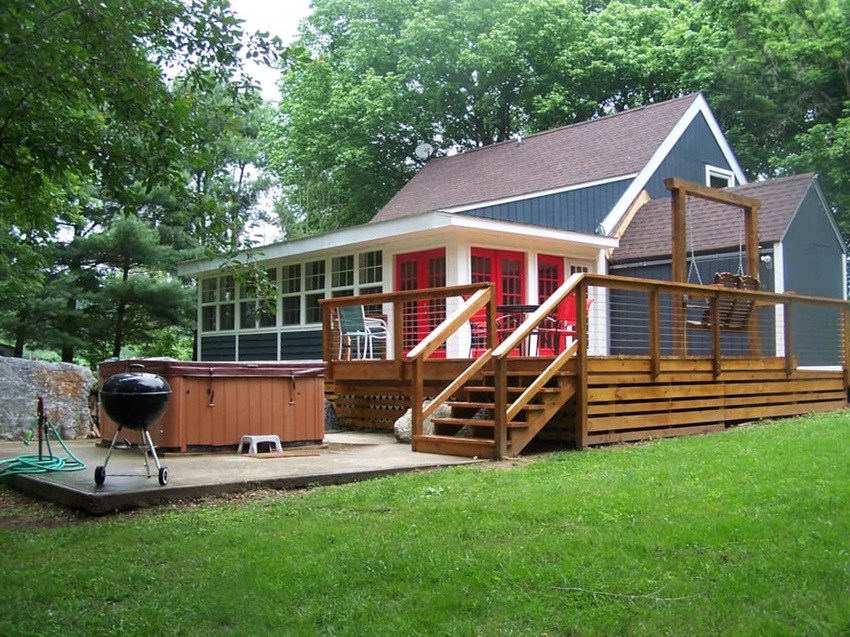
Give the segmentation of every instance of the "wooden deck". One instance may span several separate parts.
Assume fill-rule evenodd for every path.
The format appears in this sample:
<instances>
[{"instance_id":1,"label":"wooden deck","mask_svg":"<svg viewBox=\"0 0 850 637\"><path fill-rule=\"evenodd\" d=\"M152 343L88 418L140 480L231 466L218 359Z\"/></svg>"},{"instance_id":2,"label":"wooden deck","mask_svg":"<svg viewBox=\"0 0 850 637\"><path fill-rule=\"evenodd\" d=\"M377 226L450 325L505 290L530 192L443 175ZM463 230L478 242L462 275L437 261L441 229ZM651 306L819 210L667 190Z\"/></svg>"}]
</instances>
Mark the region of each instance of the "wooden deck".
<instances>
[{"instance_id":1,"label":"wooden deck","mask_svg":"<svg viewBox=\"0 0 850 637\"><path fill-rule=\"evenodd\" d=\"M376 360L334 360L333 322L327 318L328 386L341 422L347 426L391 430L396 419L413 407L413 447L416 451L495 458L517 455L534 439L581 449L594 445L718 431L738 423L846 408L848 395L847 350L848 303L841 301L723 290L717 288L583 274L573 276L511 335L499 343L495 334L488 335L489 347L482 356L452 358L446 345L481 308L493 305L492 288L479 286L333 300L325 307L328 314L336 303L391 304L394 318L394 351L402 351L403 307L417 295L429 298L457 298L456 310L443 313L433 330L402 355ZM533 336L537 325L569 294L575 294L582 308L589 293L607 301L608 349L643 349L642 354L592 354L592 332L587 317L579 317L578 339L557 356L516 357L518 343ZM715 328L697 337L689 337L684 306L702 298L718 304L729 301L727 295L741 295L762 309L780 307L782 319L770 336L785 352L766 354L764 322L755 311L750 329L730 337ZM831 349L820 354L828 364L816 368L798 366L797 355L816 356L794 343L791 327L795 306L816 306L835 313L836 339ZM625 313L617 303L627 303L635 338L624 344L612 343L612 317ZM628 301L617 301L614 290L629 292ZM669 316L675 314L684 324L671 326ZM424 428L427 417L433 418L433 430ZM445 413L434 413L443 404Z\"/></svg>"}]
</instances>

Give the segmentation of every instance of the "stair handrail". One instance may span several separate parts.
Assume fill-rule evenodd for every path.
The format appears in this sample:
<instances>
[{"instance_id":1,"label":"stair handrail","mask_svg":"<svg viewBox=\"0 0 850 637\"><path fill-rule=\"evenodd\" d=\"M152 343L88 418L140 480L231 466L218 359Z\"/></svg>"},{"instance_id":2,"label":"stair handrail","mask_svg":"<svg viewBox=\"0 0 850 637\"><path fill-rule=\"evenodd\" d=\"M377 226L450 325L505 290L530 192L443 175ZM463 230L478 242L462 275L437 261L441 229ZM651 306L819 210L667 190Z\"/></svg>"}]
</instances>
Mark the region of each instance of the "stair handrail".
<instances>
[{"instance_id":1,"label":"stair handrail","mask_svg":"<svg viewBox=\"0 0 850 637\"><path fill-rule=\"evenodd\" d=\"M489 283L466 299L461 304L454 312L445 319L406 355L406 360L413 365L412 381L411 428L412 439L421 434L423 421L431 415L491 360L495 335L495 284ZM455 380L423 407L424 383L422 369L425 360L482 309L488 306L488 340L486 350L469 365Z\"/></svg>"},{"instance_id":2,"label":"stair handrail","mask_svg":"<svg viewBox=\"0 0 850 637\"><path fill-rule=\"evenodd\" d=\"M531 314L493 351L493 358L497 361L496 366L497 372L494 381L497 387L507 384L504 361L511 351L517 348L524 339L528 338L543 320L552 314L561 303L580 286L586 275L580 272L573 274ZM559 354L531 383L521 395L504 408L504 423L508 422L530 403L549 380L561 371L566 364L579 350L580 344L586 342L586 330L580 330L572 345ZM502 414L498 413L494 416L498 422Z\"/></svg>"},{"instance_id":3,"label":"stair handrail","mask_svg":"<svg viewBox=\"0 0 850 637\"><path fill-rule=\"evenodd\" d=\"M510 334L506 337L493 353L493 358L502 359L507 357L509 353L516 349L534 330L545 319L576 289L584 278L586 273L574 273L551 295Z\"/></svg>"}]
</instances>

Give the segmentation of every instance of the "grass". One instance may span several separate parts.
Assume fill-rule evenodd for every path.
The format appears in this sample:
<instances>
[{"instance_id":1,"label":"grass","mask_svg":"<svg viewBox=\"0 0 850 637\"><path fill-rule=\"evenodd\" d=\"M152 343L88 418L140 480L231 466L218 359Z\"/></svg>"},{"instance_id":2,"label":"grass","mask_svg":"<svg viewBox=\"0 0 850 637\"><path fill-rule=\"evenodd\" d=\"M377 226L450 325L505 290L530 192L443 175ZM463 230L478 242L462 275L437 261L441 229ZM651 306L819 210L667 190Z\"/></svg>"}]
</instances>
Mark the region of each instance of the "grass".
<instances>
[{"instance_id":1,"label":"grass","mask_svg":"<svg viewBox=\"0 0 850 637\"><path fill-rule=\"evenodd\" d=\"M850 626L850 413L838 413L735 429L718 435L658 441L649 444L549 455L505 471L469 467L439 470L240 502L162 508L44 528L0 525L0 634L7 635L661 635L849 635Z\"/></svg>"}]
</instances>

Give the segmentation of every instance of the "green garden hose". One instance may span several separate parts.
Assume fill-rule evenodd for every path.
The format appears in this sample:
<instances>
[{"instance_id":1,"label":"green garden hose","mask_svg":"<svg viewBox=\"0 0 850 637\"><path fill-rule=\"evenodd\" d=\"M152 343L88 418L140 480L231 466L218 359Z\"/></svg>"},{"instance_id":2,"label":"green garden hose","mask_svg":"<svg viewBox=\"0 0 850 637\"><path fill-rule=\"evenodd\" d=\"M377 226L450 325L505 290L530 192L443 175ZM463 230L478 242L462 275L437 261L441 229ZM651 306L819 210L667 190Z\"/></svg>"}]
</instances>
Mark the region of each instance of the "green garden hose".
<instances>
[{"instance_id":1,"label":"green garden hose","mask_svg":"<svg viewBox=\"0 0 850 637\"><path fill-rule=\"evenodd\" d=\"M13 475L45 473L51 471L78 471L86 468L86 464L73 454L63 441L52 422L40 415L35 421L24 442L28 445L32 435L32 430L37 424L40 428L43 421L50 428L45 430L44 440L47 446L47 454L27 454L4 460L0 460L0 478ZM59 441L69 458L54 456L51 448L49 432Z\"/></svg>"}]
</instances>

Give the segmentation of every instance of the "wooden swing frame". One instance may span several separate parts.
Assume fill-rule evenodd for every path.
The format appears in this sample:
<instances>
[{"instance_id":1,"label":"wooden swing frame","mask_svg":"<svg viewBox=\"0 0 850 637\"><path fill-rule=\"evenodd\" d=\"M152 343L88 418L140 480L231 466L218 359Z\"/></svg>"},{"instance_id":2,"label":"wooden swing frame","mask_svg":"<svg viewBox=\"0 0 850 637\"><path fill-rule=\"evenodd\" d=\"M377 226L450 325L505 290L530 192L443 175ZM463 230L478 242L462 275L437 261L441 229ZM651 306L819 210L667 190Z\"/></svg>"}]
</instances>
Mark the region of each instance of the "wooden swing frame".
<instances>
[{"instance_id":1,"label":"wooden swing frame","mask_svg":"<svg viewBox=\"0 0 850 637\"><path fill-rule=\"evenodd\" d=\"M668 178L663 181L665 186L671 193L672 255L672 281L679 283L687 283L687 197L694 197L740 208L744 216L744 240L746 271L750 276L758 276L760 262L758 240L758 211L761 204L760 200L706 186L678 178ZM674 355L684 356L687 350L686 331L686 309L681 298L673 300ZM759 324L756 307L752 307L749 319L750 350L753 355L760 354ZM718 316L711 327L715 340L719 342L720 325ZM711 315L717 315L719 307L711 310ZM716 297L710 301L717 305Z\"/></svg>"}]
</instances>

